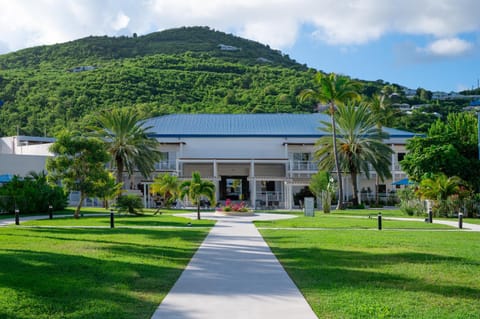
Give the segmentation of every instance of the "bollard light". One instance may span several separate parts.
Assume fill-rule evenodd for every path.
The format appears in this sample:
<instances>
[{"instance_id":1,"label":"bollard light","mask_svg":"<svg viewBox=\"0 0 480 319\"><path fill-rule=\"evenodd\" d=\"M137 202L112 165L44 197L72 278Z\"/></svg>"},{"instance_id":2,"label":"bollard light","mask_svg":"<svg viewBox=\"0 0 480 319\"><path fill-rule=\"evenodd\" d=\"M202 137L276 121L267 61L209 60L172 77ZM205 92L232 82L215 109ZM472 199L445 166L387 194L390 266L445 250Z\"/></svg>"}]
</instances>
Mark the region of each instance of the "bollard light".
<instances>
[{"instance_id":1,"label":"bollard light","mask_svg":"<svg viewBox=\"0 0 480 319\"><path fill-rule=\"evenodd\" d=\"M458 216L458 225L459 229L463 229L463 213L459 213Z\"/></svg>"},{"instance_id":2,"label":"bollard light","mask_svg":"<svg viewBox=\"0 0 480 319\"><path fill-rule=\"evenodd\" d=\"M380 212L378 215L378 230L382 230L382 215Z\"/></svg>"},{"instance_id":3,"label":"bollard light","mask_svg":"<svg viewBox=\"0 0 480 319\"><path fill-rule=\"evenodd\" d=\"M114 228L114 212L112 209L110 212L110 228Z\"/></svg>"},{"instance_id":4,"label":"bollard light","mask_svg":"<svg viewBox=\"0 0 480 319\"><path fill-rule=\"evenodd\" d=\"M53 219L53 206L51 205L49 205L48 209L49 207L49 219Z\"/></svg>"},{"instance_id":5,"label":"bollard light","mask_svg":"<svg viewBox=\"0 0 480 319\"><path fill-rule=\"evenodd\" d=\"M428 221L429 223L433 223L433 213L431 207L428 212Z\"/></svg>"},{"instance_id":6,"label":"bollard light","mask_svg":"<svg viewBox=\"0 0 480 319\"><path fill-rule=\"evenodd\" d=\"M15 224L18 225L20 224L19 217L19 209L15 209Z\"/></svg>"}]
</instances>

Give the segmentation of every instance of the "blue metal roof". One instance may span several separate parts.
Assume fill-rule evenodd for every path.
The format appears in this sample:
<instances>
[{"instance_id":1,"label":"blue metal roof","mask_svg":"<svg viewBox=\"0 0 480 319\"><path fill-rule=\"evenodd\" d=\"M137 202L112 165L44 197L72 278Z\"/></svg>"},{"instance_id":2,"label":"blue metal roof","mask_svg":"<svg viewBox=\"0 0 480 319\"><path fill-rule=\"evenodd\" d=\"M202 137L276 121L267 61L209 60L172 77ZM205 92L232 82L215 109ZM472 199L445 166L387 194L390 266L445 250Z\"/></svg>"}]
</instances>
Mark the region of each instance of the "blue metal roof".
<instances>
[{"instance_id":1,"label":"blue metal roof","mask_svg":"<svg viewBox=\"0 0 480 319\"><path fill-rule=\"evenodd\" d=\"M326 134L318 129L324 125L320 121L330 122L329 115L320 113L304 114L292 114L282 113L280 114L176 114L157 117L146 120L144 126L151 127L149 131L151 137L319 137ZM407 138L415 136L414 133L388 128L383 129L389 133L391 137L400 137Z\"/></svg>"}]
</instances>

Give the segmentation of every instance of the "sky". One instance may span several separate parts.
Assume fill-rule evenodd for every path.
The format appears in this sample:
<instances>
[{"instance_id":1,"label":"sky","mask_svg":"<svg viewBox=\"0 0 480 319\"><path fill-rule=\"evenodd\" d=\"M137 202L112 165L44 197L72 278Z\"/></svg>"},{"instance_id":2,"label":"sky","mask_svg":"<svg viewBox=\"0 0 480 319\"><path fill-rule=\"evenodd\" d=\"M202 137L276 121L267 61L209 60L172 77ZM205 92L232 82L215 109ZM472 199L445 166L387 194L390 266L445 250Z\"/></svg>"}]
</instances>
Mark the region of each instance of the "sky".
<instances>
[{"instance_id":1,"label":"sky","mask_svg":"<svg viewBox=\"0 0 480 319\"><path fill-rule=\"evenodd\" d=\"M92 35L142 35L157 31L184 26L205 26L263 43L280 50L300 63L319 70L338 73L365 80L382 80L415 89L420 87L433 91L458 91L477 87L480 77L480 0L474 0L0 0L0 54L38 45L61 43Z\"/></svg>"}]
</instances>

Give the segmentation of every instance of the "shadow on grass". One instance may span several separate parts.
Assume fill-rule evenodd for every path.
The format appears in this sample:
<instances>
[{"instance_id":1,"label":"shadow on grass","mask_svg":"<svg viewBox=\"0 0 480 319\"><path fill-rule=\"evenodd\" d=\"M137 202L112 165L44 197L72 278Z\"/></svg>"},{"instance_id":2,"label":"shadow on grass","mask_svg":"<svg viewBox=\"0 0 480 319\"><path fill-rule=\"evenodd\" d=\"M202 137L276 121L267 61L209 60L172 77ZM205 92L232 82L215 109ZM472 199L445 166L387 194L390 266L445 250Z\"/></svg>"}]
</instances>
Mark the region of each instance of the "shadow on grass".
<instances>
[{"instance_id":1,"label":"shadow on grass","mask_svg":"<svg viewBox=\"0 0 480 319\"><path fill-rule=\"evenodd\" d=\"M0 297L0 318L150 318L161 300L169 291L196 250L195 245L161 247L159 239L169 241L175 237L186 241L201 242L206 232L192 231L180 234L176 231L125 230L119 231L115 230L116 235L142 235L153 240L145 243L131 243L127 242L130 237L123 238L123 242L109 239L104 241L105 230L49 230L37 229L19 232L15 230L8 236L24 236L23 242L30 240L42 243L44 246L28 249L13 247L0 250L0 289L3 293ZM55 251L55 247L49 247L48 239L55 239L61 246L63 240L76 240L81 246L72 244L72 249L80 249L71 253L62 253ZM73 238L66 238L67 233ZM98 246L91 245L96 242Z\"/></svg>"},{"instance_id":2,"label":"shadow on grass","mask_svg":"<svg viewBox=\"0 0 480 319\"><path fill-rule=\"evenodd\" d=\"M477 302L480 298L480 289L470 287L466 285L460 285L441 283L424 278L416 278L412 276L387 273L382 268L387 269L396 265L404 265L406 271L410 270L408 265L423 264L428 266L438 264L445 264L445 276L448 277L448 271L454 273L456 266L463 267L467 266L478 267L480 263L464 258L425 253L383 253L379 254L345 250L323 249L315 247L301 248L288 248L276 246L275 241L285 242L299 240L293 236L289 239L284 236L279 237L268 235L264 237L269 241L272 250L282 263L287 271L301 289L326 290L347 288L360 289L391 289L401 291L424 292L446 297L458 297Z\"/></svg>"}]
</instances>

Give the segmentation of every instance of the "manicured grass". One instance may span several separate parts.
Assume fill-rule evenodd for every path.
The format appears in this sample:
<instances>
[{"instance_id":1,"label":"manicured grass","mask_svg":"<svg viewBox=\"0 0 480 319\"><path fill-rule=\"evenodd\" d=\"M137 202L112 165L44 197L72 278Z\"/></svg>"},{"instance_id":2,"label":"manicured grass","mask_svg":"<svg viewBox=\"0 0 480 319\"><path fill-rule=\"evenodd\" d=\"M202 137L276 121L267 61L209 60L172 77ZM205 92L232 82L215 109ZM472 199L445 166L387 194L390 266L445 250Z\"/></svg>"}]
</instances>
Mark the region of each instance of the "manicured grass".
<instances>
[{"instance_id":1,"label":"manicured grass","mask_svg":"<svg viewBox=\"0 0 480 319\"><path fill-rule=\"evenodd\" d=\"M373 231L291 231L262 229L261 233L289 274L301 290L319 318L478 318L480 311L480 233L459 232Z\"/></svg>"},{"instance_id":2,"label":"manicured grass","mask_svg":"<svg viewBox=\"0 0 480 319\"><path fill-rule=\"evenodd\" d=\"M271 221L256 221L255 224L257 227L300 228L322 228L363 229L378 229L378 224L377 217L372 215L372 218L359 218L340 215L322 214L316 214L316 217L307 217L301 216L291 219ZM430 224L422 222L412 221L394 221L383 219L382 224L383 229L455 229L449 226L437 224Z\"/></svg>"},{"instance_id":3,"label":"manicured grass","mask_svg":"<svg viewBox=\"0 0 480 319\"><path fill-rule=\"evenodd\" d=\"M185 227L189 226L194 227L213 227L216 221L206 220L195 220L169 215L141 215L137 216L127 215L119 215L115 214L114 217L115 227L126 226L172 226ZM55 218L51 220L40 220L24 222L20 225L31 226L101 226L110 227L110 216L90 216L86 215L78 219L72 217L64 218Z\"/></svg>"},{"instance_id":4,"label":"manicured grass","mask_svg":"<svg viewBox=\"0 0 480 319\"><path fill-rule=\"evenodd\" d=\"M204 228L176 229L103 229L26 228L12 226L0 228L0 318L35 318L39 319L72 318L149 318L173 285L209 230Z\"/></svg>"}]
</instances>

